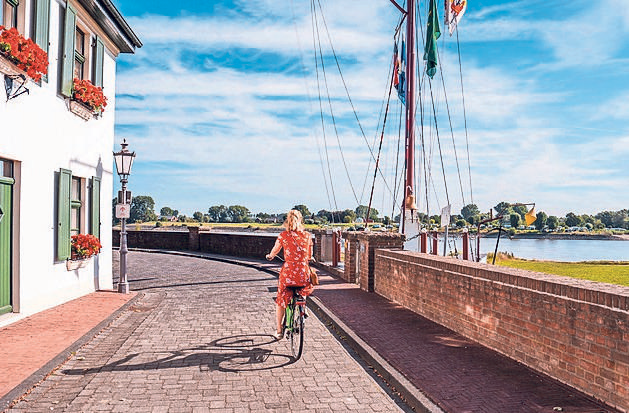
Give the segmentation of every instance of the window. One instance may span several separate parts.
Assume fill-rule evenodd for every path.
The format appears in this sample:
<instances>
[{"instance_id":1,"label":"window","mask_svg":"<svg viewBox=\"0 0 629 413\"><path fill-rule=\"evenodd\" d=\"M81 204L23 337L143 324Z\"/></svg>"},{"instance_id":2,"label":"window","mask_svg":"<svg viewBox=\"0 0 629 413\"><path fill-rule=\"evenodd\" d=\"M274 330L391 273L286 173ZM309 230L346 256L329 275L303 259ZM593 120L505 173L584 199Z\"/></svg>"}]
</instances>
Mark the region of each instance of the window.
<instances>
[{"instance_id":1,"label":"window","mask_svg":"<svg viewBox=\"0 0 629 413\"><path fill-rule=\"evenodd\" d=\"M83 204L85 203L83 201L82 178L72 177L71 200L71 214L70 231L71 235L76 235L81 233L82 221Z\"/></svg>"},{"instance_id":2,"label":"window","mask_svg":"<svg viewBox=\"0 0 629 413\"><path fill-rule=\"evenodd\" d=\"M57 240L56 257L59 262L71 257L71 235L86 233L88 223L86 217L89 217L90 233L100 239L100 178L93 176L91 180L91 187L89 209L86 209L88 192L86 187L87 179L73 176L71 170L60 169L58 173L57 210Z\"/></svg>"},{"instance_id":3,"label":"window","mask_svg":"<svg viewBox=\"0 0 629 413\"><path fill-rule=\"evenodd\" d=\"M78 27L75 32L76 32L75 49L74 77L80 79L84 79L84 67L86 58L85 57L85 40L86 36Z\"/></svg>"},{"instance_id":4,"label":"window","mask_svg":"<svg viewBox=\"0 0 629 413\"><path fill-rule=\"evenodd\" d=\"M3 177L12 178L13 176L13 163L10 161L2 159L0 159L0 176Z\"/></svg>"},{"instance_id":5,"label":"window","mask_svg":"<svg viewBox=\"0 0 629 413\"><path fill-rule=\"evenodd\" d=\"M19 29L18 25L19 21L18 17L19 13L19 0L2 0L3 12L3 26L10 28L18 28Z\"/></svg>"},{"instance_id":6,"label":"window","mask_svg":"<svg viewBox=\"0 0 629 413\"><path fill-rule=\"evenodd\" d=\"M60 86L60 94L71 99L72 95L73 79L76 78L90 80L94 85L102 87L104 51L104 45L102 39L94 33L87 29L87 25L83 23L77 15L77 11L68 3L65 13L65 17L63 39L63 59L60 60L62 76Z\"/></svg>"}]
</instances>

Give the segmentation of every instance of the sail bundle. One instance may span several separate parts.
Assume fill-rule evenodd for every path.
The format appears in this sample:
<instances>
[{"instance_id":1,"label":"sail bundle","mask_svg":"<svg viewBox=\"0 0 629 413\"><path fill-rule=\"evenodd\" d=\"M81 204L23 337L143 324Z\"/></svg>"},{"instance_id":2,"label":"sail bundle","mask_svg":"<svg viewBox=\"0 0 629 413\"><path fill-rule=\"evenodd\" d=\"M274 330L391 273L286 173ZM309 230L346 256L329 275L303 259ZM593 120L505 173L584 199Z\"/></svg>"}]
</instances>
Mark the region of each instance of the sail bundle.
<instances>
[{"instance_id":1,"label":"sail bundle","mask_svg":"<svg viewBox=\"0 0 629 413\"><path fill-rule=\"evenodd\" d=\"M404 105L405 101L406 93L405 95L406 81L406 51L405 42L403 37L401 37L400 42L400 48L398 48L398 42L394 42L394 52L393 61L394 65L393 72L393 86L396 90L399 98Z\"/></svg>"},{"instance_id":2,"label":"sail bundle","mask_svg":"<svg viewBox=\"0 0 629 413\"><path fill-rule=\"evenodd\" d=\"M452 35L465 12L467 7L467 0L445 0L445 24L448 25L450 35Z\"/></svg>"}]
</instances>

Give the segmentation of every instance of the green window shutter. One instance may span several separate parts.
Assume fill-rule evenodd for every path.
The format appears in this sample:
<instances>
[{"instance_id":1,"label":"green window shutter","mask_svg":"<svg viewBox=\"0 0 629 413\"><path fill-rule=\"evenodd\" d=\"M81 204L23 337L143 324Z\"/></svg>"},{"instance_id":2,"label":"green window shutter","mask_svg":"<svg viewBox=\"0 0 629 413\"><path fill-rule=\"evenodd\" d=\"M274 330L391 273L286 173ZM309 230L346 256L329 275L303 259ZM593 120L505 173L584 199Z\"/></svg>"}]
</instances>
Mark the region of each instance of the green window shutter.
<instances>
[{"instance_id":1,"label":"green window shutter","mask_svg":"<svg viewBox=\"0 0 629 413\"><path fill-rule=\"evenodd\" d=\"M71 239L70 234L71 212L71 198L72 174L71 170L61 169L59 170L58 193L57 230L57 260L60 261L70 258L71 252Z\"/></svg>"},{"instance_id":2,"label":"green window shutter","mask_svg":"<svg viewBox=\"0 0 629 413\"><path fill-rule=\"evenodd\" d=\"M91 211L90 212L90 216L91 222L90 226L91 230L90 233L100 239L100 196L101 182L100 178L96 177L92 177L92 188L90 204Z\"/></svg>"},{"instance_id":3,"label":"green window shutter","mask_svg":"<svg viewBox=\"0 0 629 413\"><path fill-rule=\"evenodd\" d=\"M96 39L96 53L94 65L94 85L99 87L103 87L103 73L104 51L104 45L101 39L98 36Z\"/></svg>"},{"instance_id":4,"label":"green window shutter","mask_svg":"<svg viewBox=\"0 0 629 413\"><path fill-rule=\"evenodd\" d=\"M50 0L36 0L36 17L35 36L35 40L36 44L40 46L47 54L49 50L49 31L50 9Z\"/></svg>"},{"instance_id":5,"label":"green window shutter","mask_svg":"<svg viewBox=\"0 0 629 413\"><path fill-rule=\"evenodd\" d=\"M64 40L63 47L64 52L62 62L62 71L61 94L67 97L71 97L72 92L75 50L76 11L68 3L66 11L64 30Z\"/></svg>"}]
</instances>

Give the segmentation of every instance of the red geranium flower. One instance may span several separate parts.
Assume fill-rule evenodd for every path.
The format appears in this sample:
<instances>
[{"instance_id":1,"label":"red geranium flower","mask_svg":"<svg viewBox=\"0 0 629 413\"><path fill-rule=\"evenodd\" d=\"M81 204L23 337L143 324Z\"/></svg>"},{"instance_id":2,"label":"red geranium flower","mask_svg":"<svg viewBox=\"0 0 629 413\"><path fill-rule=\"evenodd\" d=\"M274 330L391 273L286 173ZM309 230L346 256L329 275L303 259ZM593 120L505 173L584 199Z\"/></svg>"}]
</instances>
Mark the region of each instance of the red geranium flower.
<instances>
[{"instance_id":1,"label":"red geranium flower","mask_svg":"<svg viewBox=\"0 0 629 413\"><path fill-rule=\"evenodd\" d=\"M94 86L89 80L82 80L75 78L73 80L73 98L87 105L95 112L102 113L107 105L107 99L104 95L101 87Z\"/></svg>"},{"instance_id":2,"label":"red geranium flower","mask_svg":"<svg viewBox=\"0 0 629 413\"><path fill-rule=\"evenodd\" d=\"M18 32L16 28L7 29L3 26L0 26L0 54L6 56L22 70L26 72L29 77L36 81L40 81L43 74L47 74L48 68L48 55L35 43L30 39L26 39Z\"/></svg>"},{"instance_id":3,"label":"red geranium flower","mask_svg":"<svg viewBox=\"0 0 629 413\"><path fill-rule=\"evenodd\" d=\"M87 258L91 256L99 253L102 247L98 239L94 235L88 234L80 234L72 236L71 248L72 254L71 252L72 259Z\"/></svg>"}]
</instances>

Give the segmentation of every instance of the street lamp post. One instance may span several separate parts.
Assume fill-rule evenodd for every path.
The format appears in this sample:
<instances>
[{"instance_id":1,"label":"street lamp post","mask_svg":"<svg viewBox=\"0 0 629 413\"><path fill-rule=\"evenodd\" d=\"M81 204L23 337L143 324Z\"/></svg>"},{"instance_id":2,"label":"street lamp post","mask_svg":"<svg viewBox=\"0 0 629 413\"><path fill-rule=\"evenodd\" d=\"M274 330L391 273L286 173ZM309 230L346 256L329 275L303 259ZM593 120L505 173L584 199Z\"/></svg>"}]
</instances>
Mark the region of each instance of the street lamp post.
<instances>
[{"instance_id":1,"label":"street lamp post","mask_svg":"<svg viewBox=\"0 0 629 413\"><path fill-rule=\"evenodd\" d=\"M132 165L136 154L128 151L127 147L126 138L121 145L121 151L113 153L117 171L122 186L121 193L121 201L119 198L119 203L126 205L128 201L127 198L127 179L131 172ZM120 276L118 286L118 292L126 294L129 293L129 286L127 280L127 255L128 251L127 246L126 217L121 218L120 247Z\"/></svg>"}]
</instances>

